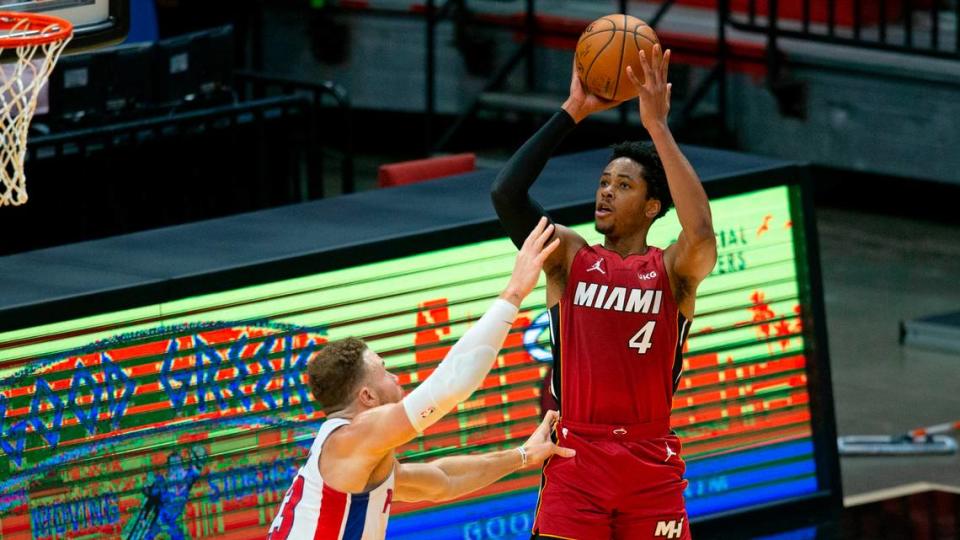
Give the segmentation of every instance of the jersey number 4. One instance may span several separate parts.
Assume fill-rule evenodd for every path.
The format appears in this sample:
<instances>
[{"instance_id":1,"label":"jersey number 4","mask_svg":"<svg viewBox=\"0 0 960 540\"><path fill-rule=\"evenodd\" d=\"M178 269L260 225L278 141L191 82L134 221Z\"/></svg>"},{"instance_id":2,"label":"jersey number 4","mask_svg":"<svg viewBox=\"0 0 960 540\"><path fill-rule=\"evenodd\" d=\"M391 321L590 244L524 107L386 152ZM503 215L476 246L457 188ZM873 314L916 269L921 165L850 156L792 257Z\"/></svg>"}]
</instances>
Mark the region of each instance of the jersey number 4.
<instances>
[{"instance_id":1,"label":"jersey number 4","mask_svg":"<svg viewBox=\"0 0 960 540\"><path fill-rule=\"evenodd\" d=\"M628 345L631 348L635 348L638 350L638 354L645 354L652 345L651 340L654 332L656 321L649 321L629 340Z\"/></svg>"}]
</instances>

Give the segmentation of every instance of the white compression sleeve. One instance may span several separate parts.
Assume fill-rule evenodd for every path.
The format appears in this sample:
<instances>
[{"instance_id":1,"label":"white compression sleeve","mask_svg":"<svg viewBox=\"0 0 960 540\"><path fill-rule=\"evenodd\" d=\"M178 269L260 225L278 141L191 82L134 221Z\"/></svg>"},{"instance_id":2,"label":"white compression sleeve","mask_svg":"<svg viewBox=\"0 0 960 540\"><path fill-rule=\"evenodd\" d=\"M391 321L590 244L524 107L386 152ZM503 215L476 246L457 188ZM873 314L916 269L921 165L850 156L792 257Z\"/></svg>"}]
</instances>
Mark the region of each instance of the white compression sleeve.
<instances>
[{"instance_id":1,"label":"white compression sleeve","mask_svg":"<svg viewBox=\"0 0 960 540\"><path fill-rule=\"evenodd\" d=\"M441 418L456 405L470 396L487 375L518 313L518 308L505 300L497 299L484 315L457 342L432 374L403 399L403 406L412 425L421 432Z\"/></svg>"}]
</instances>

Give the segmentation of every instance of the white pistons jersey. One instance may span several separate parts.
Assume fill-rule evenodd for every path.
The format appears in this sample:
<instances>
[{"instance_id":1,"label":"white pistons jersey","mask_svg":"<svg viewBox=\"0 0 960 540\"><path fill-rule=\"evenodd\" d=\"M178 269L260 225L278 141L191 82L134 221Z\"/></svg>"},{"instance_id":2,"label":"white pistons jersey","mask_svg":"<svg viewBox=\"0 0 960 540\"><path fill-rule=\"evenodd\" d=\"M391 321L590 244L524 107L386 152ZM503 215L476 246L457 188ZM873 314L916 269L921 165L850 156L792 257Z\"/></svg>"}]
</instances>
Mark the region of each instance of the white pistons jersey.
<instances>
[{"instance_id":1,"label":"white pistons jersey","mask_svg":"<svg viewBox=\"0 0 960 540\"><path fill-rule=\"evenodd\" d=\"M395 471L391 471L387 479L373 490L360 494L343 493L325 484L319 470L319 458L324 442L333 431L350 423L344 419L329 419L323 423L312 445L306 462L299 470L294 482L285 495L279 511L268 532L268 540L384 540L394 488Z\"/></svg>"}]
</instances>

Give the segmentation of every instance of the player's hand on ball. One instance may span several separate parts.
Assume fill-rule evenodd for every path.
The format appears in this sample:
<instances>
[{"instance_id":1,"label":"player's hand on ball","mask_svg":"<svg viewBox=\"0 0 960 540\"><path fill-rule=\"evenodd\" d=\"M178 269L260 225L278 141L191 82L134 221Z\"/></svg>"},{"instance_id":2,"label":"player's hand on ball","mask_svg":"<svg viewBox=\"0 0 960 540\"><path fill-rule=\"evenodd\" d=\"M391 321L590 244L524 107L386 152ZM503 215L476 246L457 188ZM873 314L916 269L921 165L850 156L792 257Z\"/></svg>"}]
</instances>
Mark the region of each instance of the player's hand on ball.
<instances>
[{"instance_id":1,"label":"player's hand on ball","mask_svg":"<svg viewBox=\"0 0 960 540\"><path fill-rule=\"evenodd\" d=\"M543 420L535 431L524 444L523 446L527 453L527 466L541 463L545 460L554 455L566 458L572 457L577 453L573 449L561 447L552 442L550 435L554 425L558 420L559 416L556 410L549 410Z\"/></svg>"},{"instance_id":2,"label":"player's hand on ball","mask_svg":"<svg viewBox=\"0 0 960 540\"><path fill-rule=\"evenodd\" d=\"M660 44L655 44L652 50L652 54L648 56L642 49L639 53L641 66L643 70L644 81L641 83L631 67L627 67L627 74L639 93L639 103L641 122L648 131L653 128L665 125L670 109L671 84L667 80L669 64L671 54L670 50L663 52Z\"/></svg>"},{"instance_id":3,"label":"player's hand on ball","mask_svg":"<svg viewBox=\"0 0 960 540\"><path fill-rule=\"evenodd\" d=\"M509 284L501 297L514 302L517 306L531 292L538 282L543 265L546 260L559 246L560 238L558 237L548 243L549 239L553 236L555 227L544 217L527 237L516 258L514 269Z\"/></svg>"},{"instance_id":4,"label":"player's hand on ball","mask_svg":"<svg viewBox=\"0 0 960 540\"><path fill-rule=\"evenodd\" d=\"M612 108L623 102L605 99L588 92L583 86L578 75L575 62L572 72L569 97L563 105L563 109L566 110L577 123L591 114Z\"/></svg>"}]
</instances>

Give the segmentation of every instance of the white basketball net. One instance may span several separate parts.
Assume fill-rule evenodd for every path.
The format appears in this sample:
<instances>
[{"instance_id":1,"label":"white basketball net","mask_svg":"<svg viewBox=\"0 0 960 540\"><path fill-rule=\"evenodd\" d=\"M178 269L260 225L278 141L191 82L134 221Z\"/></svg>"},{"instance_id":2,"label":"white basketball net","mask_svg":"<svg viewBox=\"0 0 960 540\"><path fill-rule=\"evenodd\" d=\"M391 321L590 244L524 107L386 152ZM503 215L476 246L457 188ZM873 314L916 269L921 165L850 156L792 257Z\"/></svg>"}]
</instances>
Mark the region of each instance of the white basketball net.
<instances>
[{"instance_id":1,"label":"white basketball net","mask_svg":"<svg viewBox=\"0 0 960 540\"><path fill-rule=\"evenodd\" d=\"M4 48L4 38L34 34L41 35L53 29L56 25L40 30L29 30L29 21L22 19L10 29L0 32L0 50L15 51L17 59L0 71L0 181L0 206L19 205L27 202L24 167L30 123L36 110L40 91L46 83L60 56L72 36L45 44L22 45L12 49Z\"/></svg>"}]
</instances>

